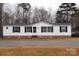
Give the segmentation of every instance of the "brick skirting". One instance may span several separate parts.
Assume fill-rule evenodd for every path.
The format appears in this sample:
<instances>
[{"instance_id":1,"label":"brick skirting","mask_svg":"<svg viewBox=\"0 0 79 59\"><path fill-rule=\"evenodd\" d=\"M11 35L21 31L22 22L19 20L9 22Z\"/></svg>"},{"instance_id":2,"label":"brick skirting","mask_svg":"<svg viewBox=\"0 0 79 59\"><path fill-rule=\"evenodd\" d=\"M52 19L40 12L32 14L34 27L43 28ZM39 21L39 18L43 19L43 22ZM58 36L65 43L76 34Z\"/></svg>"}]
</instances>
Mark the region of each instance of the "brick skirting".
<instances>
[{"instance_id":1,"label":"brick skirting","mask_svg":"<svg viewBox=\"0 0 79 59\"><path fill-rule=\"evenodd\" d=\"M41 36L3 36L3 38L14 38L12 39L17 38L21 38L25 39L28 38L26 39L37 38L61 38L65 37L63 38L68 37L72 37L70 36L43 36L39 35Z\"/></svg>"}]
</instances>

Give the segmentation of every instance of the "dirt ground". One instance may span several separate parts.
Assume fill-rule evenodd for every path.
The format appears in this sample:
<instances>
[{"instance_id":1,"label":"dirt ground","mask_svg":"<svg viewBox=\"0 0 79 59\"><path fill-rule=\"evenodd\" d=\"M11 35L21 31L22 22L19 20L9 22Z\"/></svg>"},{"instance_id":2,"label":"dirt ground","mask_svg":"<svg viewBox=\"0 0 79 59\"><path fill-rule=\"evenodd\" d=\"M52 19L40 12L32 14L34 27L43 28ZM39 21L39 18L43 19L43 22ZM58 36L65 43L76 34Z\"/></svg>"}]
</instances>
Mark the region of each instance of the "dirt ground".
<instances>
[{"instance_id":1,"label":"dirt ground","mask_svg":"<svg viewBox=\"0 0 79 59\"><path fill-rule=\"evenodd\" d=\"M12 47L8 46L9 47L5 46L2 46L4 47L0 47L0 55L3 56L78 56L79 54L79 47L75 47L74 45L74 47L70 47L66 46L67 47L59 46L10 46Z\"/></svg>"}]
</instances>

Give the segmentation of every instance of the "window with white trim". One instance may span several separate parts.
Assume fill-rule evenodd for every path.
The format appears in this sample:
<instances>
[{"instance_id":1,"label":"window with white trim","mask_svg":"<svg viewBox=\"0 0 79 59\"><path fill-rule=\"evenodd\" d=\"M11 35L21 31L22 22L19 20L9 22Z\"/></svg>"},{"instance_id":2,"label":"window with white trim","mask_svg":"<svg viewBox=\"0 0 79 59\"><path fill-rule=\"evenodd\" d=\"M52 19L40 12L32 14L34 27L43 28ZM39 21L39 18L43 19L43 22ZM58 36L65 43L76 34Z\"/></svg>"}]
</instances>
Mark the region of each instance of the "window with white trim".
<instances>
[{"instance_id":1,"label":"window with white trim","mask_svg":"<svg viewBox=\"0 0 79 59\"><path fill-rule=\"evenodd\" d=\"M51 27L48 27L48 32L53 32L53 26L49 26Z\"/></svg>"},{"instance_id":2,"label":"window with white trim","mask_svg":"<svg viewBox=\"0 0 79 59\"><path fill-rule=\"evenodd\" d=\"M15 27L14 25L13 30L13 32L20 32L20 27Z\"/></svg>"},{"instance_id":3,"label":"window with white trim","mask_svg":"<svg viewBox=\"0 0 79 59\"><path fill-rule=\"evenodd\" d=\"M41 32L47 32L47 27L41 27Z\"/></svg>"},{"instance_id":4,"label":"window with white trim","mask_svg":"<svg viewBox=\"0 0 79 59\"><path fill-rule=\"evenodd\" d=\"M25 32L32 32L32 27L25 27Z\"/></svg>"},{"instance_id":5,"label":"window with white trim","mask_svg":"<svg viewBox=\"0 0 79 59\"><path fill-rule=\"evenodd\" d=\"M49 27L44 26L44 28L42 25L41 30L41 32L53 32L53 26L47 26Z\"/></svg>"},{"instance_id":6,"label":"window with white trim","mask_svg":"<svg viewBox=\"0 0 79 59\"><path fill-rule=\"evenodd\" d=\"M67 26L60 26L60 32L67 32Z\"/></svg>"}]
</instances>

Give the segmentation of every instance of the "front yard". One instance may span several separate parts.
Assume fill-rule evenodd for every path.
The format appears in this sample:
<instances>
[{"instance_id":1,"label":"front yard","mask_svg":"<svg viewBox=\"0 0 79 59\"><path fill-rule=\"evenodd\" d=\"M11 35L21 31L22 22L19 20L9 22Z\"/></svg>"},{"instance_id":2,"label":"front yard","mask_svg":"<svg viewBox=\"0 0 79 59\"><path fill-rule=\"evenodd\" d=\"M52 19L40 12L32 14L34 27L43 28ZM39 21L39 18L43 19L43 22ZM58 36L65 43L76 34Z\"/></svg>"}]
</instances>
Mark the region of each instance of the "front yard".
<instances>
[{"instance_id":1,"label":"front yard","mask_svg":"<svg viewBox=\"0 0 79 59\"><path fill-rule=\"evenodd\" d=\"M10 46L12 47L8 46L9 47L5 46L6 47L2 46L4 47L0 47L0 55L3 56L65 56L63 55L67 56L71 56L71 55L75 56L79 55L79 47L69 47L65 46L67 47L59 46Z\"/></svg>"}]
</instances>

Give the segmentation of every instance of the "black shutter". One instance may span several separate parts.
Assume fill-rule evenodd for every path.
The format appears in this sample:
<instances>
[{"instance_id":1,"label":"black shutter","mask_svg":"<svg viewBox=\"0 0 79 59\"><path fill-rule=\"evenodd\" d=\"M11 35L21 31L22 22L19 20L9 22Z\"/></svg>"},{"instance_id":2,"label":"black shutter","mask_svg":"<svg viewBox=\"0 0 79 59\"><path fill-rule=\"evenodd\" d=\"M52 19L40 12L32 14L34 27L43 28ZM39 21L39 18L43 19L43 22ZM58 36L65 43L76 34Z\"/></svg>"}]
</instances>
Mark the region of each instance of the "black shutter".
<instances>
[{"instance_id":1,"label":"black shutter","mask_svg":"<svg viewBox=\"0 0 79 59\"><path fill-rule=\"evenodd\" d=\"M14 26L13 28L13 33L14 31Z\"/></svg>"},{"instance_id":2,"label":"black shutter","mask_svg":"<svg viewBox=\"0 0 79 59\"><path fill-rule=\"evenodd\" d=\"M25 33L26 31L26 26L25 28Z\"/></svg>"},{"instance_id":3,"label":"black shutter","mask_svg":"<svg viewBox=\"0 0 79 59\"><path fill-rule=\"evenodd\" d=\"M61 29L61 25L60 28L60 32L62 32Z\"/></svg>"},{"instance_id":4,"label":"black shutter","mask_svg":"<svg viewBox=\"0 0 79 59\"><path fill-rule=\"evenodd\" d=\"M66 33L67 31L67 25L66 27Z\"/></svg>"},{"instance_id":5,"label":"black shutter","mask_svg":"<svg viewBox=\"0 0 79 59\"><path fill-rule=\"evenodd\" d=\"M43 27L41 27L41 32L43 32Z\"/></svg>"},{"instance_id":6,"label":"black shutter","mask_svg":"<svg viewBox=\"0 0 79 59\"><path fill-rule=\"evenodd\" d=\"M31 32L32 34L32 27L30 27Z\"/></svg>"},{"instance_id":7,"label":"black shutter","mask_svg":"<svg viewBox=\"0 0 79 59\"><path fill-rule=\"evenodd\" d=\"M20 28L19 26L18 32L20 32Z\"/></svg>"},{"instance_id":8,"label":"black shutter","mask_svg":"<svg viewBox=\"0 0 79 59\"><path fill-rule=\"evenodd\" d=\"M53 26L52 28L52 33L53 31Z\"/></svg>"}]
</instances>

